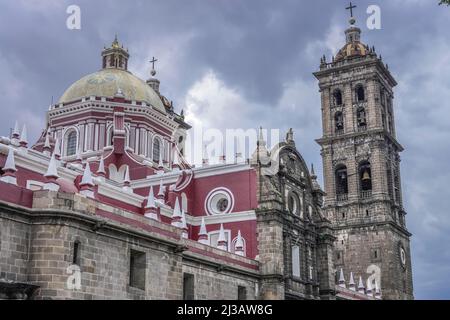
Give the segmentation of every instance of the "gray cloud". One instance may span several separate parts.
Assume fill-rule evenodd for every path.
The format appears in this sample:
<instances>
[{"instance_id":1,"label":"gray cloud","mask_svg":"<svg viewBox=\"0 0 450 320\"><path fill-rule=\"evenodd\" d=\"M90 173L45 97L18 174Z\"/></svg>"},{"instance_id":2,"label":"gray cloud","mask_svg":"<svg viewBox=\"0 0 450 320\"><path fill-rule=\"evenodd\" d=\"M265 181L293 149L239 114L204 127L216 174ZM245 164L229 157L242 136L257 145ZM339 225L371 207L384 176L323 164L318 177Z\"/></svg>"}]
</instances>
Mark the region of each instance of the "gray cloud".
<instances>
[{"instance_id":1,"label":"gray cloud","mask_svg":"<svg viewBox=\"0 0 450 320\"><path fill-rule=\"evenodd\" d=\"M55 0L49 1L3 1L0 16L0 100L3 116L0 120L2 135L6 135L16 119L29 125L30 136L36 137L44 125L45 113L52 97L56 100L73 81L100 68L100 52L103 46L110 44L116 32L132 54L130 69L143 78L148 77L148 60L153 56L159 57L158 76L162 83L162 91L180 108L193 101L197 102L191 116L219 128L232 127L252 128L262 125L269 128L295 128L297 143L307 162L314 162L320 171L320 150L313 140L321 136L320 99L316 82L311 73L317 69L321 55L325 53L329 57L344 40L342 32L346 25L345 1L317 0L313 2L256 0L128 1L76 1L82 10L82 31L66 30L66 9L72 2ZM450 154L449 98L450 68L450 35L447 31L450 9L437 6L437 1L398 0L378 2L382 9L382 30L371 31L364 27L365 8L373 2L360 0L357 11L359 24L363 30L363 41L377 48L399 82L395 102L398 136L407 149L402 156L402 175L409 228L414 235L412 244L413 252L415 291L417 298L450 298L450 289L446 280L450 267L450 253L447 245L450 241L450 217L447 213L450 203L448 187L450 172L445 165ZM207 91L208 78L212 86L215 91Z\"/></svg>"}]
</instances>

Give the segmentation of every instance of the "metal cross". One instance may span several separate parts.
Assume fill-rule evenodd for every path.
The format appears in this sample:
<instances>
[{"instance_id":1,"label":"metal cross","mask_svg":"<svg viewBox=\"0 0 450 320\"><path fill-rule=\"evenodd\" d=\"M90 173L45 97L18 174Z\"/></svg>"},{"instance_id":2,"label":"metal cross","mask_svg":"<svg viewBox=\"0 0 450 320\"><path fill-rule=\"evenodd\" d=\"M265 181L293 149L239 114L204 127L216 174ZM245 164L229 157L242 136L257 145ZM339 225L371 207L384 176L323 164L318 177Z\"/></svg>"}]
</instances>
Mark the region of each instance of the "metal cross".
<instances>
[{"instance_id":1,"label":"metal cross","mask_svg":"<svg viewBox=\"0 0 450 320\"><path fill-rule=\"evenodd\" d=\"M148 62L152 63L152 68L154 71L155 67L155 62L159 61L157 59L156 60L154 56L151 61Z\"/></svg>"},{"instance_id":2,"label":"metal cross","mask_svg":"<svg viewBox=\"0 0 450 320\"><path fill-rule=\"evenodd\" d=\"M351 17L353 17L353 9L357 7L358 6L354 5L350 2L350 6L346 8L346 10L350 10Z\"/></svg>"}]
</instances>

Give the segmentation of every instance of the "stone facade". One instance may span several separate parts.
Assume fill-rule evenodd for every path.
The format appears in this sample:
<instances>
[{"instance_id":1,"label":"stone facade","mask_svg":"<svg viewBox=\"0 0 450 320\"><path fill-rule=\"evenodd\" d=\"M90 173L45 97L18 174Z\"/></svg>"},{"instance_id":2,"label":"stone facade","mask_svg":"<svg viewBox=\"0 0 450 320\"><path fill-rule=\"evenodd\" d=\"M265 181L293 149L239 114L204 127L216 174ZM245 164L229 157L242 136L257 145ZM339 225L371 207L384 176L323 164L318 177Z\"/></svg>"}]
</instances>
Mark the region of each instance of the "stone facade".
<instances>
[{"instance_id":1,"label":"stone facade","mask_svg":"<svg viewBox=\"0 0 450 320\"><path fill-rule=\"evenodd\" d=\"M258 239L259 259L261 263L261 296L267 299L331 299L335 296L334 285L334 277L332 261L332 249L334 237L331 230L329 221L322 216L321 209L323 193L317 183L314 173L310 173L302 157L296 149L292 130L287 134L286 141L277 145L269 152L266 148L261 134L258 143L258 148L253 158L253 163L258 173Z\"/></svg>"},{"instance_id":2,"label":"stone facade","mask_svg":"<svg viewBox=\"0 0 450 320\"><path fill-rule=\"evenodd\" d=\"M0 228L1 244L0 277L14 282L27 282L39 287L33 298L39 299L183 299L183 275L187 273L195 276L194 290L196 299L237 299L239 287L244 288L248 299L255 299L258 281L257 266L255 261L215 249L190 240L182 239L180 231L171 226L156 223L155 227L162 228L178 237L161 235L122 223L100 217L96 212L99 204L93 200L77 195L44 191L34 193L32 211L0 203ZM145 254L145 262L142 288L130 286L130 255L132 251ZM71 288L70 284L77 284L73 266L78 266L80 271L80 288ZM74 243L78 243L78 261L74 261ZM115 214L123 219L128 215L116 210ZM199 255L195 249L201 250Z\"/></svg>"}]
</instances>

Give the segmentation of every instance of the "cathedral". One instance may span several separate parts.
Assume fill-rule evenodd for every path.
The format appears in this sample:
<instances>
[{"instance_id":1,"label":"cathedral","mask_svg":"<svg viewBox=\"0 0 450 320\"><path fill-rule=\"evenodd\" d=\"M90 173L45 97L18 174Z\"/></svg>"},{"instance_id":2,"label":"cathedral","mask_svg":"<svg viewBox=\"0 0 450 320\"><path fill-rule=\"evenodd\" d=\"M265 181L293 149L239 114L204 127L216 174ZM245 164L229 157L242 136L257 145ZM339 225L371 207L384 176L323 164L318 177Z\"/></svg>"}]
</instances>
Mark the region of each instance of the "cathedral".
<instances>
[{"instance_id":1,"label":"cathedral","mask_svg":"<svg viewBox=\"0 0 450 320\"><path fill-rule=\"evenodd\" d=\"M403 149L396 138L393 105L393 89L397 83L374 48L361 43L361 32L352 18L346 32L346 45L328 62L325 56L321 58L319 70L314 73L320 87L323 136L317 140L323 160L324 190L319 184L313 167L309 168L296 147L293 129L287 132L284 140L269 149L261 130L254 153L248 160L211 164L206 154L200 167L190 164L185 157L187 136L190 126L163 94L154 67L146 82L128 71L130 53L116 40L101 52L100 70L84 77L69 86L57 103L50 106L46 116L47 124L37 142L29 144L26 126L17 123L9 136L0 139L0 299L72 299L275 300L289 299L346 300L413 299L409 233L406 227L400 180L400 153Z\"/></svg>"}]
</instances>

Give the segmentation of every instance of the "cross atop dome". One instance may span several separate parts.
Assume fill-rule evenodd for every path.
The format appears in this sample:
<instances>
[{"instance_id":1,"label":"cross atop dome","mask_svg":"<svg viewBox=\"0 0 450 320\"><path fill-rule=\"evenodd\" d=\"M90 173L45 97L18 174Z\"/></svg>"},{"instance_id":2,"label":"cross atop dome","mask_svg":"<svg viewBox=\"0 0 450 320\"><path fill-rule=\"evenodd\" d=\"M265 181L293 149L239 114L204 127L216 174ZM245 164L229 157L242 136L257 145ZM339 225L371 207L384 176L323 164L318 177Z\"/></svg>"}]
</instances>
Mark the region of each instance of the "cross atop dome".
<instances>
[{"instance_id":1,"label":"cross atop dome","mask_svg":"<svg viewBox=\"0 0 450 320\"><path fill-rule=\"evenodd\" d=\"M107 69L112 68L116 69L127 70L128 64L129 55L128 50L125 50L119 42L116 34L113 42L112 43L110 48L106 48L102 51L102 55L103 63L102 65L103 69Z\"/></svg>"},{"instance_id":2,"label":"cross atop dome","mask_svg":"<svg viewBox=\"0 0 450 320\"><path fill-rule=\"evenodd\" d=\"M347 8L345 9L350 11L350 18L349 22L352 26L353 25L356 23L356 20L353 15L353 9L356 8L357 8L357 6L352 4L352 3L351 1L349 7L345 7Z\"/></svg>"}]
</instances>

